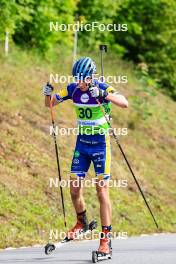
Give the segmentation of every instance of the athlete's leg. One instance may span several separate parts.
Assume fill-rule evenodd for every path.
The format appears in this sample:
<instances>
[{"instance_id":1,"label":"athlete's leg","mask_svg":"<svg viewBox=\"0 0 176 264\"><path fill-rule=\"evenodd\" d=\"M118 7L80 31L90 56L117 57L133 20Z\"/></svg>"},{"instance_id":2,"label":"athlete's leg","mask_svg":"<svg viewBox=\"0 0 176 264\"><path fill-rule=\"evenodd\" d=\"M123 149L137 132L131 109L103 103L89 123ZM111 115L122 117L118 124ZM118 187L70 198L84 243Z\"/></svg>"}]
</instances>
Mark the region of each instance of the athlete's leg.
<instances>
[{"instance_id":1,"label":"athlete's leg","mask_svg":"<svg viewBox=\"0 0 176 264\"><path fill-rule=\"evenodd\" d=\"M76 237L80 232L88 230L89 226L85 208L85 204L82 192L83 190L83 188L81 182L82 181L77 175L77 178L73 176L71 176L70 179L71 179L70 184L70 192L73 204L73 205L75 209L77 220L75 226L68 231L65 240L75 239Z\"/></svg>"},{"instance_id":2,"label":"athlete's leg","mask_svg":"<svg viewBox=\"0 0 176 264\"><path fill-rule=\"evenodd\" d=\"M99 199L100 207L100 217L102 226L107 226L111 225L111 204L109 196L109 190L108 185L106 180L99 180L97 179L96 187L98 199Z\"/></svg>"},{"instance_id":3,"label":"athlete's leg","mask_svg":"<svg viewBox=\"0 0 176 264\"><path fill-rule=\"evenodd\" d=\"M88 171L90 164L91 161L88 156L86 152L86 147L79 141L79 137L78 137L76 146L72 161L71 169L70 186L70 192L72 200L75 210L77 214L84 211L85 209L85 204L83 196L83 190L82 183L87 171Z\"/></svg>"},{"instance_id":4,"label":"athlete's leg","mask_svg":"<svg viewBox=\"0 0 176 264\"><path fill-rule=\"evenodd\" d=\"M111 229L112 229L111 224L111 204L109 196L108 178L109 179L110 178L111 156L111 149L109 137L106 136L106 140L105 144L101 144L94 148L94 154L92 154L92 159L97 177L97 181L96 186L97 194L100 205L100 215L102 227L102 231L98 251L107 254L111 254Z\"/></svg>"},{"instance_id":5,"label":"athlete's leg","mask_svg":"<svg viewBox=\"0 0 176 264\"><path fill-rule=\"evenodd\" d=\"M79 138L78 137L75 150L72 161L71 171L72 175L70 178L71 179L70 184L70 191L71 197L75 210L77 217L77 222L75 226L71 229L71 232L75 233L81 229L86 230L88 229L88 222L86 214L84 198L83 197L83 188L82 184L83 180L84 179L90 165L91 160L89 158L86 152L87 148L82 144L79 142ZM70 232L68 232L68 235L70 235ZM71 238L74 236L70 236Z\"/></svg>"},{"instance_id":6,"label":"athlete's leg","mask_svg":"<svg viewBox=\"0 0 176 264\"><path fill-rule=\"evenodd\" d=\"M80 232L85 231L87 230L89 226L86 214L85 205L84 199L82 193L81 179L73 177L70 177L70 192L74 208L76 213L77 219L75 226L68 231L65 239L66 241L75 239Z\"/></svg>"},{"instance_id":7,"label":"athlete's leg","mask_svg":"<svg viewBox=\"0 0 176 264\"><path fill-rule=\"evenodd\" d=\"M92 155L92 159L94 166L95 172L97 176L97 181L96 185L97 195L99 200L100 206L100 215L102 226L109 226L111 223L111 205L109 196L108 179L110 178L111 158L111 149L109 136L105 136L105 143L100 144L94 147L93 149L94 153Z\"/></svg>"},{"instance_id":8,"label":"athlete's leg","mask_svg":"<svg viewBox=\"0 0 176 264\"><path fill-rule=\"evenodd\" d=\"M77 214L81 212L85 211L85 204L83 196L83 188L81 186L81 181L83 181L79 178L75 176L76 177L71 176L70 179L70 191L72 202L74 206L75 210Z\"/></svg>"}]
</instances>

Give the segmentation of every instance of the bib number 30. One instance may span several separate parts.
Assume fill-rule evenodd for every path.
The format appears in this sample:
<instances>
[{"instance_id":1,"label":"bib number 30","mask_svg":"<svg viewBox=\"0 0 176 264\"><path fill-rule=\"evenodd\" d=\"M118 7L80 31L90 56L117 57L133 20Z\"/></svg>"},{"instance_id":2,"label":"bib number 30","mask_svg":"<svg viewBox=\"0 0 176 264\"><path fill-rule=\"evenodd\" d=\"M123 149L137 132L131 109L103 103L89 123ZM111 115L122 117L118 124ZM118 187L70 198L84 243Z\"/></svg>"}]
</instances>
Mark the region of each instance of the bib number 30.
<instances>
[{"instance_id":1,"label":"bib number 30","mask_svg":"<svg viewBox=\"0 0 176 264\"><path fill-rule=\"evenodd\" d=\"M92 110L89 108L79 108L79 118L85 118L86 117L88 119L92 118Z\"/></svg>"}]
</instances>

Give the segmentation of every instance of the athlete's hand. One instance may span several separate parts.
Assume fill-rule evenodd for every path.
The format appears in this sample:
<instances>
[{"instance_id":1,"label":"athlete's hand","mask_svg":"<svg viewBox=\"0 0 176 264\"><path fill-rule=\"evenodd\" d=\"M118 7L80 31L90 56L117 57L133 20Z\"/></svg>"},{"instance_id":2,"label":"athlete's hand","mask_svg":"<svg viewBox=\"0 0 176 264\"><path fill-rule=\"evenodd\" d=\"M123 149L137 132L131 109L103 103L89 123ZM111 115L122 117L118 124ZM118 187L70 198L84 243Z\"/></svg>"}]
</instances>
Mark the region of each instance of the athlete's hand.
<instances>
[{"instance_id":1,"label":"athlete's hand","mask_svg":"<svg viewBox=\"0 0 176 264\"><path fill-rule=\"evenodd\" d=\"M95 86L96 87L90 87L89 90L91 94L91 96L98 99L101 98L105 99L106 98L108 94L106 90L99 89L99 88Z\"/></svg>"},{"instance_id":2,"label":"athlete's hand","mask_svg":"<svg viewBox=\"0 0 176 264\"><path fill-rule=\"evenodd\" d=\"M43 94L46 96L50 96L51 95L53 90L54 90L53 86L48 82L43 88Z\"/></svg>"}]
</instances>

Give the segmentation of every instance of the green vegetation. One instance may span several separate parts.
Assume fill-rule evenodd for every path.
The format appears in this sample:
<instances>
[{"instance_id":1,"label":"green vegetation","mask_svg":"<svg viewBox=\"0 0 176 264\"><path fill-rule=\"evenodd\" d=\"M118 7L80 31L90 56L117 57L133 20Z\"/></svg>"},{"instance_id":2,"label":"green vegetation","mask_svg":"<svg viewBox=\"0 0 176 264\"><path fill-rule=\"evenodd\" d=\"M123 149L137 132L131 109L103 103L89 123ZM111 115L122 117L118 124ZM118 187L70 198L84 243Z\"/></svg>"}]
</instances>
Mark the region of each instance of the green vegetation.
<instances>
[{"instance_id":1,"label":"green vegetation","mask_svg":"<svg viewBox=\"0 0 176 264\"><path fill-rule=\"evenodd\" d=\"M12 246L20 246L44 243L48 240L50 229L64 230L60 195L58 188L49 188L49 179L57 177L57 173L53 140L49 135L50 115L49 110L44 107L42 91L41 86L49 79L49 73L54 72L69 74L72 62L70 54L65 57L65 51L60 49L57 54L57 62L52 63L43 59L31 52L19 50L13 47L10 56L4 58L1 50L0 65L1 63L0 80L1 101L0 108L0 130L1 134L0 145L0 248ZM155 84L146 71L141 74L136 73L132 64L124 62L110 53L106 58L105 73L113 75L128 75L128 85L116 85L114 87L129 98L129 109L112 108L114 128L128 127L128 136L121 136L121 142L135 172L156 215L160 228L159 232L175 232L176 222L175 199L176 195L175 184L175 151L176 147L175 128L176 123L175 116L175 104L169 97L165 96L156 90ZM128 188L111 188L110 192L113 210L113 230L117 232L126 232L130 235L156 232L155 228L141 197L129 173L121 155L112 140L113 148L112 179L128 179ZM75 136L59 136L58 140L60 152L62 174L65 179L69 178L70 164L74 148ZM74 111L71 102L66 102L55 108L56 121L59 126L66 127L75 127L75 115L69 115ZM85 188L85 196L89 220L96 218L100 224L98 205L95 189ZM68 226L71 227L75 221L74 212L69 194L69 189L64 188ZM99 56L93 52L91 56L95 59L99 69ZM92 168L87 177L94 177Z\"/></svg>"},{"instance_id":2,"label":"green vegetation","mask_svg":"<svg viewBox=\"0 0 176 264\"><path fill-rule=\"evenodd\" d=\"M109 44L114 52L127 60L131 60L136 63L145 63L150 75L157 84L157 88L160 88L175 100L176 96L176 33L175 29L176 19L176 4L175 0L115 0L75 0L69 0L65 1L61 0L16 0L12 1L0 0L0 8L1 12L0 21L1 26L0 31L0 39L4 40L5 32L9 32L12 40L18 45L24 48L29 47L35 47L42 53L46 55L58 44L64 46L68 49L72 48L73 38L73 31L54 31L50 32L49 22L61 24L74 24L76 15L83 24L95 22L106 24L115 24L117 29L121 25L127 24L128 31L109 31L96 28L92 31L83 30L78 33L80 51L86 49L91 51L102 41Z\"/></svg>"}]
</instances>

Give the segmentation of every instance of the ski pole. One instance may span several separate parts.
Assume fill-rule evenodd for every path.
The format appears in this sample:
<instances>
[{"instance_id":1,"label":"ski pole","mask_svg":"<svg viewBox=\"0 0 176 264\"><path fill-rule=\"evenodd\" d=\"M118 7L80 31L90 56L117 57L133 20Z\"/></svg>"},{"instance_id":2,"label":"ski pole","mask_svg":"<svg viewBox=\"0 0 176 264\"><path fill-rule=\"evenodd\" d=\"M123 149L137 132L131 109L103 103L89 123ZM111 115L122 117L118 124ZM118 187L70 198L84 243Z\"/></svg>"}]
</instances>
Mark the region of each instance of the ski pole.
<instances>
[{"instance_id":1,"label":"ski pole","mask_svg":"<svg viewBox=\"0 0 176 264\"><path fill-rule=\"evenodd\" d=\"M53 132L53 136L55 148L56 155L57 167L59 179L60 182L61 183L61 174L59 158L57 142L56 138L55 127L54 117L53 110L53 102L51 98L49 100L50 106L50 110ZM64 219L64 224L66 228L66 217L65 210L64 199L63 190L61 184L60 184L60 190L62 206L63 213Z\"/></svg>"},{"instance_id":2,"label":"ski pole","mask_svg":"<svg viewBox=\"0 0 176 264\"><path fill-rule=\"evenodd\" d=\"M104 116L109 127L112 131L113 136L120 150L120 151L124 158L128 167L129 171L130 171L137 186L142 196L145 203L152 218L157 228L158 228L158 224L150 207L140 186L140 185L133 171L125 154L122 148L118 138L113 129L103 107L98 99L96 99L98 104L99 105L102 112ZM107 45L100 45L99 48L100 48L101 58L101 70L103 70L103 55L103 51L107 52ZM101 73L102 79L103 77L103 71Z\"/></svg>"}]
</instances>

